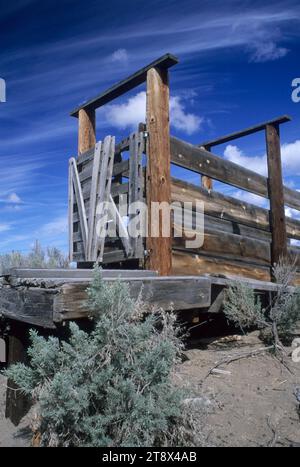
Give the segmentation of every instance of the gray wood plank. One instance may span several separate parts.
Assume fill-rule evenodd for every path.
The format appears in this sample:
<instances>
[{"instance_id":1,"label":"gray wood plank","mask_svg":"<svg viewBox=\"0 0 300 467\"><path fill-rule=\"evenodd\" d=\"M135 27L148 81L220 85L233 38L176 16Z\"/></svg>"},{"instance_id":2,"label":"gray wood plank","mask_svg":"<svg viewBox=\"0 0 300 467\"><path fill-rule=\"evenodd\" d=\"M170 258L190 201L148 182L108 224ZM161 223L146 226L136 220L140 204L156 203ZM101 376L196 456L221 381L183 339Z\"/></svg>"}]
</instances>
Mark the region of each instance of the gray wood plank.
<instances>
[{"instance_id":1,"label":"gray wood plank","mask_svg":"<svg viewBox=\"0 0 300 467\"><path fill-rule=\"evenodd\" d=\"M129 91L139 85L145 82L147 75L147 71L152 68L158 67L164 69L170 68L178 63L178 59L171 54L165 54L165 55L150 63L150 64L131 75L127 78L114 85L110 88L99 95L89 100L85 103L75 109L71 112L71 116L77 117L80 109L92 108L94 109L98 108Z\"/></svg>"},{"instance_id":2,"label":"gray wood plank","mask_svg":"<svg viewBox=\"0 0 300 467\"><path fill-rule=\"evenodd\" d=\"M129 283L132 296L137 298L140 293L149 303L158 305L166 309L183 310L193 308L200 308L209 306L211 298L211 284L209 278L197 277L157 277L146 279L131 279ZM86 298L86 284L65 284L61 289L61 293L56 297L54 306L55 320L60 321L87 317L89 312L85 306Z\"/></svg>"}]
</instances>

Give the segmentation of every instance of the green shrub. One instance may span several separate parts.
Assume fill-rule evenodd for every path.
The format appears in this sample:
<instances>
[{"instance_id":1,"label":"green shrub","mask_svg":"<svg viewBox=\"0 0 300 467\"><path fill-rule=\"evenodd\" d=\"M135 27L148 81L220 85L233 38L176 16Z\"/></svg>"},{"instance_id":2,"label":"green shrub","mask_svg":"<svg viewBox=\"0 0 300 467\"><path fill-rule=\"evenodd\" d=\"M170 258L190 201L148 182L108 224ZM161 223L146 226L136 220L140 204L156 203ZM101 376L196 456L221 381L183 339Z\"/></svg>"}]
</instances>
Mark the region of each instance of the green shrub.
<instances>
[{"instance_id":1,"label":"green shrub","mask_svg":"<svg viewBox=\"0 0 300 467\"><path fill-rule=\"evenodd\" d=\"M70 337L68 342L52 337L46 339L31 330L30 367L20 364L12 366L6 373L23 391L38 402L41 419L40 429L43 446L166 446L201 445L201 429L203 406L194 399L186 399L184 391L174 386L172 378L182 347L175 323L175 315L161 311L149 310L139 297L136 301L130 298L128 285L119 281L108 283L102 280L98 270L96 270L94 280L88 291L88 301L94 326L92 333L83 332L76 323L70 323Z\"/></svg>"},{"instance_id":2,"label":"green shrub","mask_svg":"<svg viewBox=\"0 0 300 467\"><path fill-rule=\"evenodd\" d=\"M264 309L259 298L255 292L244 283L238 282L232 285L227 291L224 306L224 311L228 319L243 330L255 327L261 329L261 336L268 344L273 343L276 349L282 348L281 342L289 344L293 338L293 332L297 323L300 318L300 287L291 287L295 276L296 269L295 262L284 260L280 260L273 270L273 275L277 284L276 291L270 293L270 299L268 304Z\"/></svg>"},{"instance_id":3,"label":"green shrub","mask_svg":"<svg viewBox=\"0 0 300 467\"><path fill-rule=\"evenodd\" d=\"M6 254L0 256L0 275L4 273L11 268L69 268L69 261L67 257L58 249L54 247L50 247L43 249L38 241L36 241L30 252L26 255L19 252L13 252Z\"/></svg>"}]
</instances>

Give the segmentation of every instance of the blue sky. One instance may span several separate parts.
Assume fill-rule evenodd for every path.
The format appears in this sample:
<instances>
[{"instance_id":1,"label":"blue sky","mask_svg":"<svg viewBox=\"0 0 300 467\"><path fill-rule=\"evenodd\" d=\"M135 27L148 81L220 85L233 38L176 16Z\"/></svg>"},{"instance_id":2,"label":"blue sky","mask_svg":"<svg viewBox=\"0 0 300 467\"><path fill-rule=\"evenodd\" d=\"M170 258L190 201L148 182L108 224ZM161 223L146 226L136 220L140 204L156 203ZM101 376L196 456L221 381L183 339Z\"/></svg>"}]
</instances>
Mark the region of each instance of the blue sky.
<instances>
[{"instance_id":1,"label":"blue sky","mask_svg":"<svg viewBox=\"0 0 300 467\"><path fill-rule=\"evenodd\" d=\"M291 101L291 81L300 75L300 1L194 1L155 0L147 2L135 0L122 1L66 0L15 0L11 2L0 0L0 78L5 78L7 85L7 103L0 103L0 162L1 172L0 195L0 253L15 250L27 251L37 237L45 245L54 245L67 250L67 169L69 157L77 152L77 120L69 116L69 112L78 104L91 97L167 52L178 55L180 64L171 69L171 114L173 134L192 143L198 143L283 114L291 114L293 121L282 126L283 164L286 183L300 190L300 103L296 104ZM97 140L108 134L114 134L119 138L126 136L139 120L143 120L145 96L143 86L99 111L97 115ZM263 173L265 169L265 146L263 133L215 149L221 156ZM226 192L262 205L263 201L243 192L227 187ZM190 181L198 183L199 176L190 174Z\"/></svg>"}]
</instances>

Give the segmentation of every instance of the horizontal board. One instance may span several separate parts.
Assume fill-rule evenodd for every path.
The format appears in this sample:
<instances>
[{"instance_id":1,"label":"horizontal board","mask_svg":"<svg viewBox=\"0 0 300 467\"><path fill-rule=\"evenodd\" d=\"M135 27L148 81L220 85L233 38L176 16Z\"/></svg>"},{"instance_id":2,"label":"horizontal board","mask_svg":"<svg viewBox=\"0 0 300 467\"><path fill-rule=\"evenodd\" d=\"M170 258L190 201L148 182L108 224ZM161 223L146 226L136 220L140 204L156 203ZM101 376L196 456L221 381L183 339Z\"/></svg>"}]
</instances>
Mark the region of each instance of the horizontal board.
<instances>
[{"instance_id":1,"label":"horizontal board","mask_svg":"<svg viewBox=\"0 0 300 467\"><path fill-rule=\"evenodd\" d=\"M29 279L30 278L52 278L69 279L92 280L94 272L92 269L33 269L26 269L14 268L7 271L10 276L22 279L23 278ZM106 270L108 269L100 271L102 278L114 278L119 277L126 278L130 278L139 276L144 277L153 277L157 276L157 272L153 271L145 270Z\"/></svg>"},{"instance_id":2,"label":"horizontal board","mask_svg":"<svg viewBox=\"0 0 300 467\"><path fill-rule=\"evenodd\" d=\"M269 212L268 210L223 194L213 191L208 192L207 190L201 187L179 180L173 178L171 187L172 201L187 202L194 202L197 200L204 202L204 206L205 214L235 223L242 224L266 231L270 231L269 222ZM289 238L300 239L300 221L286 216L286 222L287 234Z\"/></svg>"},{"instance_id":3,"label":"horizontal board","mask_svg":"<svg viewBox=\"0 0 300 467\"><path fill-rule=\"evenodd\" d=\"M53 302L57 291L53 290L48 290L36 287L37 288L14 288L6 287L0 289L0 313L3 317L46 328L54 328L53 319Z\"/></svg>"},{"instance_id":4,"label":"horizontal board","mask_svg":"<svg viewBox=\"0 0 300 467\"><path fill-rule=\"evenodd\" d=\"M172 179L171 191L172 201L187 202L203 201L205 213L222 219L233 221L268 231L270 230L269 223L269 212L267 210L239 200L229 196L224 195L215 191L208 192L206 189L180 180Z\"/></svg>"},{"instance_id":5,"label":"horizontal board","mask_svg":"<svg viewBox=\"0 0 300 467\"><path fill-rule=\"evenodd\" d=\"M211 299L211 286L209 278L189 277L153 277L155 278L137 279L131 279L129 283L130 287L131 296L136 299L141 292L143 297L150 304L155 304L166 309L183 310L194 308L209 307ZM87 296L86 292L87 284L65 284L60 290L60 294L56 296L54 305L55 317L55 321L59 321L82 318L87 318L89 313L86 304Z\"/></svg>"},{"instance_id":6,"label":"horizontal board","mask_svg":"<svg viewBox=\"0 0 300 467\"><path fill-rule=\"evenodd\" d=\"M194 254L190 254L183 252L173 251L172 258L172 274L177 275L195 275L218 274L223 275L228 274L266 281L271 281L270 268L261 266L248 265L248 264L236 261L231 261L221 258L211 258Z\"/></svg>"},{"instance_id":7,"label":"horizontal board","mask_svg":"<svg viewBox=\"0 0 300 467\"><path fill-rule=\"evenodd\" d=\"M264 197L268 199L268 187L267 178L263 176L232 162L215 155L210 152L171 136L171 160L174 164L204 175L236 187ZM300 192L284 186L285 204L295 209L300 210Z\"/></svg>"},{"instance_id":8,"label":"horizontal board","mask_svg":"<svg viewBox=\"0 0 300 467\"><path fill-rule=\"evenodd\" d=\"M271 261L270 248L270 243L268 242L248 237L218 231L210 229L205 229L204 242L200 248L187 250L185 246L186 238L191 238L193 233L192 231L185 230L184 234L187 237L174 237L173 242L173 248L203 255L220 256L230 260L235 260L235 259L263 265L269 266ZM177 230L176 226L174 226L175 233Z\"/></svg>"}]
</instances>

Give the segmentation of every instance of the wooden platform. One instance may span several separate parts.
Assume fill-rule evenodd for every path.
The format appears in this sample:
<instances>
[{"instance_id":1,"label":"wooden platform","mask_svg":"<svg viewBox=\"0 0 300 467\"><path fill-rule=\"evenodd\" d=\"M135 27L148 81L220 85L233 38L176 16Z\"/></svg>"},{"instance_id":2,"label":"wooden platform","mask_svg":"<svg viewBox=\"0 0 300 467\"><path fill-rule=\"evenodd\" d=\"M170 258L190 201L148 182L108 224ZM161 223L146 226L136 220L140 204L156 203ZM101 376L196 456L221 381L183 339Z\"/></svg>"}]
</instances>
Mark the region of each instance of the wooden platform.
<instances>
[{"instance_id":1,"label":"wooden platform","mask_svg":"<svg viewBox=\"0 0 300 467\"><path fill-rule=\"evenodd\" d=\"M5 318L49 329L54 329L65 321L88 318L88 310L86 304L87 295L86 290L92 279L92 271L76 269L13 269L0 278L0 315ZM136 298L142 290L143 297L150 303L159 305L165 309L172 309L176 311L199 309L209 312L219 312L222 304L222 290L235 280L245 281L251 287L259 291L268 291L276 289L276 285L272 283L249 279L244 279L233 276L175 276L159 277L155 272L144 270L102 270L103 280L109 282L120 280L129 283L132 296Z\"/></svg>"}]
</instances>

